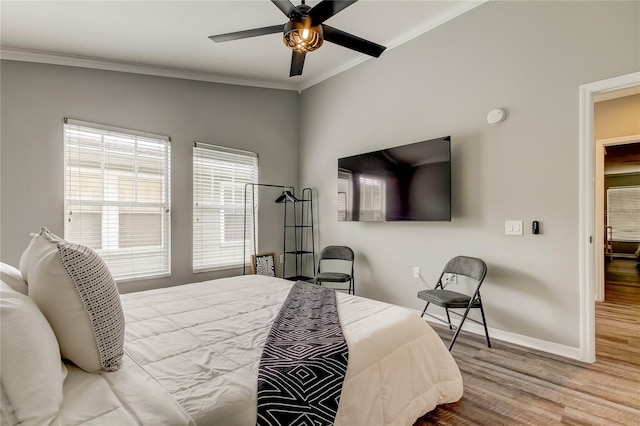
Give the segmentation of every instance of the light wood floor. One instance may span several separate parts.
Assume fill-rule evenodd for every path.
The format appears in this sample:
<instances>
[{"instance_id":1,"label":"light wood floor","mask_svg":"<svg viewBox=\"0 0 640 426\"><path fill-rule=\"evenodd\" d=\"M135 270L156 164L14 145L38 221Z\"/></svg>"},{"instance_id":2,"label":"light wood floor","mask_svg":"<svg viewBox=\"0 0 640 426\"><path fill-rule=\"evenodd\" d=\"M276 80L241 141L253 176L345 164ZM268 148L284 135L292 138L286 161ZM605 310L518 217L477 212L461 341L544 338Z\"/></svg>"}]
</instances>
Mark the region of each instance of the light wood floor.
<instances>
[{"instance_id":1,"label":"light wood floor","mask_svg":"<svg viewBox=\"0 0 640 426\"><path fill-rule=\"evenodd\" d=\"M615 260L607 265L608 271L604 302L596 304L596 363L588 364L493 340L493 348L487 348L484 337L462 332L451 351L462 372L464 383L464 395L460 401L440 406L417 421L413 426L442 425L549 425L558 424L581 425L640 425L640 272L633 260ZM433 326L447 344L451 335L446 327Z\"/></svg>"}]
</instances>

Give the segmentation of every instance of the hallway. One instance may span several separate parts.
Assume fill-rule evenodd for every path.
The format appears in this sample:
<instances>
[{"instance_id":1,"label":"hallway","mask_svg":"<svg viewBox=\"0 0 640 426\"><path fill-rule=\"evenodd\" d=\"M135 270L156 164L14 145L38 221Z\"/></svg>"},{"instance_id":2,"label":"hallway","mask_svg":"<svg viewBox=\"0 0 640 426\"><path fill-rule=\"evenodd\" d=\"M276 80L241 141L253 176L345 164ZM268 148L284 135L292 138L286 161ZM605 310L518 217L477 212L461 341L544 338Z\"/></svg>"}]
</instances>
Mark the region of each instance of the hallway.
<instances>
[{"instance_id":1,"label":"hallway","mask_svg":"<svg viewBox=\"0 0 640 426\"><path fill-rule=\"evenodd\" d=\"M640 269L634 259L615 259L605 263L606 272L605 277L605 301L596 303L596 357L599 361L609 359L640 366Z\"/></svg>"}]
</instances>

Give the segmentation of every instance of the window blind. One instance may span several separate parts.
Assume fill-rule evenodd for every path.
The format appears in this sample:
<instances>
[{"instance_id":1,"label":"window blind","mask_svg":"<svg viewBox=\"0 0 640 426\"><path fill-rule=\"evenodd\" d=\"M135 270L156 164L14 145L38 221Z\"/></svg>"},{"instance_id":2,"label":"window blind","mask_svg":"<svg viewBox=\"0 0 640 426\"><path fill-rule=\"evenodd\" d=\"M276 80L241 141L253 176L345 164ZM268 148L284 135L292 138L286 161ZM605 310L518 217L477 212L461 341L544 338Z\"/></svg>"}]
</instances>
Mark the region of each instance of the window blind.
<instances>
[{"instance_id":1,"label":"window blind","mask_svg":"<svg viewBox=\"0 0 640 426\"><path fill-rule=\"evenodd\" d=\"M249 262L249 256L253 242L253 218L254 206L250 204L253 200L257 205L257 195L255 189L253 194L247 193L246 233L245 228L245 184L257 182L258 172L257 155L258 154L195 142L193 149L193 270L197 272L243 266Z\"/></svg>"},{"instance_id":2,"label":"window blind","mask_svg":"<svg viewBox=\"0 0 640 426\"><path fill-rule=\"evenodd\" d=\"M615 241L623 241L636 242L640 241L640 186L627 186L625 187L612 187L607 190L607 225L612 226L612 239Z\"/></svg>"},{"instance_id":3,"label":"window blind","mask_svg":"<svg viewBox=\"0 0 640 426\"><path fill-rule=\"evenodd\" d=\"M360 220L367 220L380 221L385 219L386 210L385 195L385 180L372 176L359 175L359 182L360 206Z\"/></svg>"},{"instance_id":4,"label":"window blind","mask_svg":"<svg viewBox=\"0 0 640 426\"><path fill-rule=\"evenodd\" d=\"M64 130L65 172L65 240L90 247L103 257L114 278L119 281L146 277L167 276L171 273L170 246L171 222L170 199L170 138L74 120L65 119Z\"/></svg>"},{"instance_id":5,"label":"window blind","mask_svg":"<svg viewBox=\"0 0 640 426\"><path fill-rule=\"evenodd\" d=\"M353 172L339 168L338 173L338 193L337 202L338 220L343 221L352 220L353 192Z\"/></svg>"}]
</instances>

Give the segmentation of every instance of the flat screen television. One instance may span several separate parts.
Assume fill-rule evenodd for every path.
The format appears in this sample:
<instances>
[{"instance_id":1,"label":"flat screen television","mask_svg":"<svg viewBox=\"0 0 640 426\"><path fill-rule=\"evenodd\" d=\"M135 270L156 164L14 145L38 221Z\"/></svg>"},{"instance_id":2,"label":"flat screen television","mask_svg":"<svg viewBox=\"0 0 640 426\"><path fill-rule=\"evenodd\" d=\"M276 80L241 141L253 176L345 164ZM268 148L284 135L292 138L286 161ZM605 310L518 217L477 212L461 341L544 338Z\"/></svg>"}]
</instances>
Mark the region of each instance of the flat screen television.
<instances>
[{"instance_id":1,"label":"flat screen television","mask_svg":"<svg viewBox=\"0 0 640 426\"><path fill-rule=\"evenodd\" d=\"M394 147L338 159L338 195L337 204L339 221L362 221L375 222L398 221L451 221L451 157L450 136Z\"/></svg>"}]
</instances>

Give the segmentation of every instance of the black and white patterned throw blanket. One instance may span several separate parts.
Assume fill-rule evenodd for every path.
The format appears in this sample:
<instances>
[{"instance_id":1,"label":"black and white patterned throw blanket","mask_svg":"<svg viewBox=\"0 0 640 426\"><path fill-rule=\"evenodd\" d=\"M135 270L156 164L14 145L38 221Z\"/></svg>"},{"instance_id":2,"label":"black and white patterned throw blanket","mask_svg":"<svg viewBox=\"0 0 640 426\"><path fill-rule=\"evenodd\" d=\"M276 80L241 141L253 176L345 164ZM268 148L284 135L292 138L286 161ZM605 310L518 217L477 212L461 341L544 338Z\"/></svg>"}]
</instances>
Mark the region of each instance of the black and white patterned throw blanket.
<instances>
[{"instance_id":1,"label":"black and white patterned throw blanket","mask_svg":"<svg viewBox=\"0 0 640 426\"><path fill-rule=\"evenodd\" d=\"M348 363L348 348L342 332L337 310L335 291L318 285L298 281L293 286L273 325L267 338L260 362L258 377L258 407L257 426L293 425L319 426L333 424L337 411L341 392Z\"/></svg>"}]
</instances>

